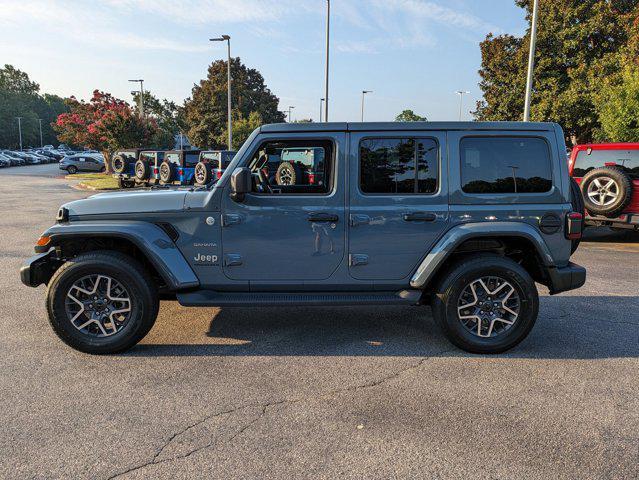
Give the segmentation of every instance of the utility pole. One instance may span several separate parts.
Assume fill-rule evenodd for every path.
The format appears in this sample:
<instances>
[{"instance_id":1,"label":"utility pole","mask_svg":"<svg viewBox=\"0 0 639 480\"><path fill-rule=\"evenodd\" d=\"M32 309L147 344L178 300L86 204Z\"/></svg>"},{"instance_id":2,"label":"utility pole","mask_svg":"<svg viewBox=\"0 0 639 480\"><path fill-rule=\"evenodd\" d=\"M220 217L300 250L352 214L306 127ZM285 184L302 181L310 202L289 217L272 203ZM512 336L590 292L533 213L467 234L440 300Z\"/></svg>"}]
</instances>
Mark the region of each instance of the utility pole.
<instances>
[{"instance_id":1,"label":"utility pole","mask_svg":"<svg viewBox=\"0 0 639 480\"><path fill-rule=\"evenodd\" d=\"M289 106L288 109L288 122L291 123L292 123L292 112L290 111L296 107L294 106Z\"/></svg>"},{"instance_id":2,"label":"utility pole","mask_svg":"<svg viewBox=\"0 0 639 480\"><path fill-rule=\"evenodd\" d=\"M324 121L328 123L329 115L329 57L330 35L330 0L327 0L327 9L326 32L326 55L325 78L325 108Z\"/></svg>"},{"instance_id":3,"label":"utility pole","mask_svg":"<svg viewBox=\"0 0 639 480\"><path fill-rule=\"evenodd\" d=\"M231 37L228 35L222 35L221 37L215 38L210 39L210 41L227 41L227 114L228 120L227 124L228 136L228 150L233 150L232 143L232 100L231 93L232 95L231 62L231 56L230 41Z\"/></svg>"},{"instance_id":4,"label":"utility pole","mask_svg":"<svg viewBox=\"0 0 639 480\"><path fill-rule=\"evenodd\" d=\"M463 96L471 93L468 91L456 91L455 93L459 95L460 97L459 117L459 121L462 121L463 115Z\"/></svg>"},{"instance_id":5,"label":"utility pole","mask_svg":"<svg viewBox=\"0 0 639 480\"><path fill-rule=\"evenodd\" d=\"M533 8L531 32L530 46L528 68L526 92L524 112L524 122L530 122L530 114L532 91L535 60L534 62L536 46L538 12L538 0L534 0Z\"/></svg>"},{"instance_id":6,"label":"utility pole","mask_svg":"<svg viewBox=\"0 0 639 480\"><path fill-rule=\"evenodd\" d=\"M144 80L142 79L134 79L128 81L138 83L140 84L140 96L139 101L140 115L143 119L145 115L144 110L144 90L143 86Z\"/></svg>"},{"instance_id":7,"label":"utility pole","mask_svg":"<svg viewBox=\"0 0 639 480\"><path fill-rule=\"evenodd\" d=\"M372 93L372 91L363 90L362 92L361 107L361 122L364 122L364 105L365 95L368 93Z\"/></svg>"},{"instance_id":8,"label":"utility pole","mask_svg":"<svg viewBox=\"0 0 639 480\"><path fill-rule=\"evenodd\" d=\"M320 101L319 119L320 124L322 121L323 102L326 100L323 98L321 98Z\"/></svg>"},{"instance_id":9,"label":"utility pole","mask_svg":"<svg viewBox=\"0 0 639 480\"><path fill-rule=\"evenodd\" d=\"M38 118L39 126L40 137L41 149L43 146L43 142L42 125L42 119L40 118Z\"/></svg>"},{"instance_id":10,"label":"utility pole","mask_svg":"<svg viewBox=\"0 0 639 480\"><path fill-rule=\"evenodd\" d=\"M18 120L19 134L20 151L24 150L23 149L22 137L21 128L21 119L24 117L14 117Z\"/></svg>"}]
</instances>

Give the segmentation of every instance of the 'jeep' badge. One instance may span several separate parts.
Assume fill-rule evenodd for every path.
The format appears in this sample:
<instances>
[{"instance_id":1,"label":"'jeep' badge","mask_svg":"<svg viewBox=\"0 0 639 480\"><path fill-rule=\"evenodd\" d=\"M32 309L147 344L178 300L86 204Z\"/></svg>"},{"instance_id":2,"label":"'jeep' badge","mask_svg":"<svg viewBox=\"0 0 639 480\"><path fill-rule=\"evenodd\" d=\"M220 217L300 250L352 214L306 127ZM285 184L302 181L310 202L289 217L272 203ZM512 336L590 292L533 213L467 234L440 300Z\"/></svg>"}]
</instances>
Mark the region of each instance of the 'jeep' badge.
<instances>
[{"instance_id":1,"label":"'jeep' badge","mask_svg":"<svg viewBox=\"0 0 639 480\"><path fill-rule=\"evenodd\" d=\"M217 265L218 263L218 256L216 255L204 255L200 253L199 253L194 257L194 261L200 265Z\"/></svg>"}]
</instances>

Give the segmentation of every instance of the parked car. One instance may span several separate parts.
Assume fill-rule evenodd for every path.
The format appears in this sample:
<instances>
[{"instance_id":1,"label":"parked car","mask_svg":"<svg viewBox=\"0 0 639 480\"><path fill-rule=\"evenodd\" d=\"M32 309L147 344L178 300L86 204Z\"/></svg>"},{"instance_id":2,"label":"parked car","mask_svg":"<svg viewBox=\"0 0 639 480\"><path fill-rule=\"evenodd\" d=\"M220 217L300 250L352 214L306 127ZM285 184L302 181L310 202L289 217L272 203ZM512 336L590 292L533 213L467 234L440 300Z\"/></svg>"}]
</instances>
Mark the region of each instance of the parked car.
<instances>
[{"instance_id":1,"label":"parked car","mask_svg":"<svg viewBox=\"0 0 639 480\"><path fill-rule=\"evenodd\" d=\"M74 174L81 171L88 172L101 172L105 171L105 165L103 161L90 155L74 154L63 158L59 163L59 167L61 170L65 170L70 174Z\"/></svg>"},{"instance_id":2,"label":"parked car","mask_svg":"<svg viewBox=\"0 0 639 480\"><path fill-rule=\"evenodd\" d=\"M137 149L126 149L115 152L111 160L112 169L114 173L113 177L117 178L119 188L132 188L136 186L135 175L135 166L140 154L144 149L135 148Z\"/></svg>"},{"instance_id":3,"label":"parked car","mask_svg":"<svg viewBox=\"0 0 639 480\"><path fill-rule=\"evenodd\" d=\"M0 153L0 167L8 167L12 166L12 164L10 158Z\"/></svg>"},{"instance_id":4,"label":"parked car","mask_svg":"<svg viewBox=\"0 0 639 480\"><path fill-rule=\"evenodd\" d=\"M181 185L192 185L194 182L195 167L199 160L200 150L172 150L164 153L164 159L160 165L159 172L160 184L172 184L177 183Z\"/></svg>"},{"instance_id":5,"label":"parked car","mask_svg":"<svg viewBox=\"0 0 639 480\"><path fill-rule=\"evenodd\" d=\"M41 163L40 160L33 155L23 152L14 151L13 154L25 160L25 163L30 165L37 164Z\"/></svg>"},{"instance_id":6,"label":"parked car","mask_svg":"<svg viewBox=\"0 0 639 480\"><path fill-rule=\"evenodd\" d=\"M2 154L9 158L11 162L11 166L22 166L26 164L26 160L18 155L14 152L9 150L1 150Z\"/></svg>"},{"instance_id":7,"label":"parked car","mask_svg":"<svg viewBox=\"0 0 639 480\"><path fill-rule=\"evenodd\" d=\"M569 162L569 170L571 175L580 185L587 215L585 220L587 225L639 230L639 143L609 143L580 145L574 147Z\"/></svg>"},{"instance_id":8,"label":"parked car","mask_svg":"<svg viewBox=\"0 0 639 480\"><path fill-rule=\"evenodd\" d=\"M207 185L220 179L223 173L230 163L237 152L225 150L213 150L209 151L200 151L198 162L195 167L194 174L194 183L197 185Z\"/></svg>"},{"instance_id":9,"label":"parked car","mask_svg":"<svg viewBox=\"0 0 639 480\"><path fill-rule=\"evenodd\" d=\"M100 195L62 205L55 223L36 241L36 254L20 269L23 284L34 287L46 282L49 321L57 335L72 348L96 354L120 352L138 343L154 325L161 298L174 298L186 306L253 306L430 305L437 323L453 344L472 353L499 353L514 347L529 334L538 316L539 304L536 282L546 285L552 295L583 286L586 270L569 260L581 236L583 216L569 178L562 130L557 124L512 122L404 123L267 124L253 132L220 179L209 189L172 189ZM323 150L323 183L277 185L262 171L269 154L287 162L286 149Z\"/></svg>"},{"instance_id":10,"label":"parked car","mask_svg":"<svg viewBox=\"0 0 639 480\"><path fill-rule=\"evenodd\" d=\"M160 165L164 159L164 151L157 151L149 150L140 152L134 167L135 180L136 184L143 186L155 185L159 183L160 179L159 172Z\"/></svg>"}]
</instances>

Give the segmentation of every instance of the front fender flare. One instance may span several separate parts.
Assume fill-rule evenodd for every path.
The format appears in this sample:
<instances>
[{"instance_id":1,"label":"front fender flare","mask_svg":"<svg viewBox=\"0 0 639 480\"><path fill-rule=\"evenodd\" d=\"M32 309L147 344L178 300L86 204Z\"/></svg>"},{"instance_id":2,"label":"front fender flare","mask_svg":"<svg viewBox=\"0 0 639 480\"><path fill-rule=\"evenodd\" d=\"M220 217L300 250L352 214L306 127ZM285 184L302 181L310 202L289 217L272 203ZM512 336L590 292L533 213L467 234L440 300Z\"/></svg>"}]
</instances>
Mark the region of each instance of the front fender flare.
<instances>
[{"instance_id":1,"label":"front fender flare","mask_svg":"<svg viewBox=\"0 0 639 480\"><path fill-rule=\"evenodd\" d=\"M484 237L520 237L532 242L536 249L545 267L550 268L556 267L550 251L540 232L530 225L522 222L486 222L484 223L469 223L458 225L447 231L435 245L421 263L411 279L411 287L416 288L424 288L455 249L465 241L473 238Z\"/></svg>"},{"instance_id":2,"label":"front fender flare","mask_svg":"<svg viewBox=\"0 0 639 480\"><path fill-rule=\"evenodd\" d=\"M152 223L139 221L87 221L56 224L42 234L51 238L51 246L60 245L65 239L98 237L119 238L127 240L134 244L147 258L156 269L171 291L175 291L198 287L200 283L191 267L175 244L161 228Z\"/></svg>"}]
</instances>

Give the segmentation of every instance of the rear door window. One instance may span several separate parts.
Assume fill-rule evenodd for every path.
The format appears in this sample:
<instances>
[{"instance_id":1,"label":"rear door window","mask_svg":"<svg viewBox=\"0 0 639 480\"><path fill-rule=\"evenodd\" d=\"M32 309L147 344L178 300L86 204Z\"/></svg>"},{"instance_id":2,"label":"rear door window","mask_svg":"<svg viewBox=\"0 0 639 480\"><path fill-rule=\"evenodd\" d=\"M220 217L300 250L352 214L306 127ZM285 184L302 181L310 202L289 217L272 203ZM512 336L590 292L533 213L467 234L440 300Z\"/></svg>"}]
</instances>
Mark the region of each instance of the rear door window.
<instances>
[{"instance_id":1,"label":"rear door window","mask_svg":"<svg viewBox=\"0 0 639 480\"><path fill-rule=\"evenodd\" d=\"M601 150L589 149L578 152L573 169L573 176L579 178L584 176L592 170L606 166L616 165L623 169L626 173L634 178L639 178L639 150Z\"/></svg>"},{"instance_id":2,"label":"rear door window","mask_svg":"<svg viewBox=\"0 0 639 480\"><path fill-rule=\"evenodd\" d=\"M461 184L464 192L474 194L542 193L550 191L552 187L552 180L550 150L548 144L544 139L535 137L465 137L460 141L461 165Z\"/></svg>"}]
</instances>

